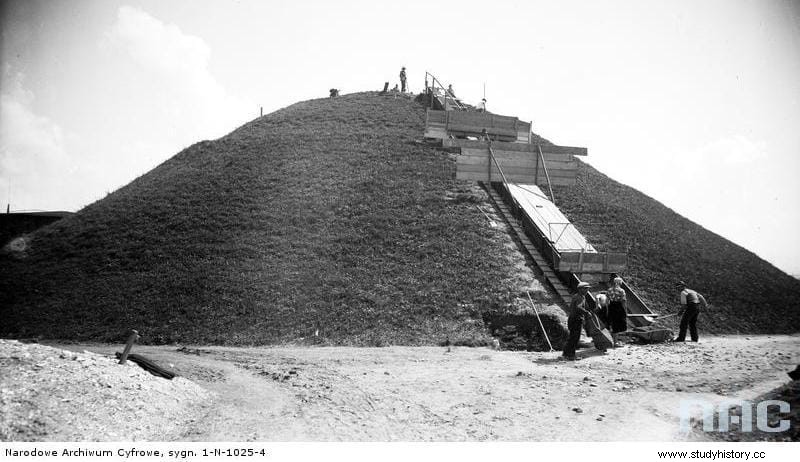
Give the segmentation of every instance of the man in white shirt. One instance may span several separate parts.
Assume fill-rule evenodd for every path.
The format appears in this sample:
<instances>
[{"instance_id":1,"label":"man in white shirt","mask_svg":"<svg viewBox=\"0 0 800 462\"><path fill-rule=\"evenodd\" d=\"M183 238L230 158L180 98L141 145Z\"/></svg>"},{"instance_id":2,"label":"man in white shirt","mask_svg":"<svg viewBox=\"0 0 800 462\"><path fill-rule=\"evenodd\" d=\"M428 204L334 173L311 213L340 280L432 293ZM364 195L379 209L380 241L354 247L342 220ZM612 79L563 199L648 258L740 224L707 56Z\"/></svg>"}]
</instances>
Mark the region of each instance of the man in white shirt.
<instances>
[{"instance_id":1,"label":"man in white shirt","mask_svg":"<svg viewBox=\"0 0 800 462\"><path fill-rule=\"evenodd\" d=\"M688 288L685 282L681 281L675 285L682 290L680 294L680 301L684 308L681 319L679 334L675 341L678 342L684 342L688 328L693 342L697 342L699 338L697 328L697 319L702 305L703 309L707 309L708 305L704 297L700 294L693 290Z\"/></svg>"}]
</instances>

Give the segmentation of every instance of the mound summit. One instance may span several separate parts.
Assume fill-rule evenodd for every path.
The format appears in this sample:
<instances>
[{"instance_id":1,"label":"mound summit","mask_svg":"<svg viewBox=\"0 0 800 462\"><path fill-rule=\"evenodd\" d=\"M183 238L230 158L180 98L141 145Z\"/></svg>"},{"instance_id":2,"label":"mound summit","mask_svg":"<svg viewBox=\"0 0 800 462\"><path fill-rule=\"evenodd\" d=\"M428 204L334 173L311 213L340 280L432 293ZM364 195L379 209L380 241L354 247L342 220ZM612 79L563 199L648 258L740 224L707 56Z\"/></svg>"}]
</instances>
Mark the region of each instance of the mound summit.
<instances>
[{"instance_id":1,"label":"mound summit","mask_svg":"<svg viewBox=\"0 0 800 462\"><path fill-rule=\"evenodd\" d=\"M25 252L0 252L0 337L120 341L128 328L137 328L148 343L276 344L303 341L341 345L436 344L445 341L480 344L489 338L481 315L488 311L512 311L523 289L533 289L538 300L553 300L545 287L527 282L515 263L520 257L504 229L490 227L482 210L489 211L485 193L474 184L455 180L453 156L419 142L423 131L425 108L407 97L384 96L371 92L301 102L252 121L218 140L199 142L101 200L28 236ZM591 242L629 251L629 271L623 275L657 312L676 311L673 283L680 278L705 294L715 309L701 320L703 330L717 332L782 333L800 331L800 283L748 251L700 227L639 192L617 183L584 163L576 186L555 188L559 206ZM616 227L598 225L598 216L622 224Z\"/></svg>"}]
</instances>

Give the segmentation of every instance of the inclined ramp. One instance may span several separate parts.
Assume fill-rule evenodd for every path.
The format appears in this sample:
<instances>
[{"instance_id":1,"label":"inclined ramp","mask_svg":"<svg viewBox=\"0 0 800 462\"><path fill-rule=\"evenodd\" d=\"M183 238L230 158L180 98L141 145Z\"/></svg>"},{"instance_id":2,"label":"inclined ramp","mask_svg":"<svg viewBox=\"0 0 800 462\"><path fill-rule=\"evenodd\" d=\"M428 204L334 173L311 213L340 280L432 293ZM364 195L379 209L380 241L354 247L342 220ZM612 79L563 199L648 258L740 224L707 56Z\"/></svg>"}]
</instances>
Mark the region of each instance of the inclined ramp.
<instances>
[{"instance_id":1,"label":"inclined ramp","mask_svg":"<svg viewBox=\"0 0 800 462\"><path fill-rule=\"evenodd\" d=\"M623 273L627 265L627 253L598 251L552 201L552 185L574 185L577 181L577 157L589 154L585 148L534 143L530 123L521 121L517 117L502 116L486 112L459 110L445 110L427 109L424 137L439 142L441 146L459 154L456 160L456 179L478 181L484 185L498 213L508 225L523 249L565 305L570 303L573 289L581 280L592 283L596 292L607 289L611 279ZM653 324L657 317L627 283L623 282L622 286L627 296L628 323L632 327L644 327ZM432 102L438 93L429 90ZM542 190L541 186L547 186L550 197ZM588 296L594 304L594 294Z\"/></svg>"}]
</instances>

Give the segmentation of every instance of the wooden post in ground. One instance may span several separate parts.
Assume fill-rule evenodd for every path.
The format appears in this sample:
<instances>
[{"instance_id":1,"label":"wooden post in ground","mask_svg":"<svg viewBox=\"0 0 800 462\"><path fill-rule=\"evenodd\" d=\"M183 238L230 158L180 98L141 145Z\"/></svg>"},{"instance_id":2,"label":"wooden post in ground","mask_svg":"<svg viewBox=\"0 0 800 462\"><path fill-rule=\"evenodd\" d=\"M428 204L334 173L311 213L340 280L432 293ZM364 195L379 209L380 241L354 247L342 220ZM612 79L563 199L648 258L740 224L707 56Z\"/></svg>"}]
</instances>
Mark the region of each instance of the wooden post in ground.
<instances>
[{"instance_id":1,"label":"wooden post in ground","mask_svg":"<svg viewBox=\"0 0 800 462\"><path fill-rule=\"evenodd\" d=\"M119 360L119 364L125 364L128 356L133 345L139 337L137 330L131 330L131 334L128 339L124 350Z\"/></svg>"}]
</instances>

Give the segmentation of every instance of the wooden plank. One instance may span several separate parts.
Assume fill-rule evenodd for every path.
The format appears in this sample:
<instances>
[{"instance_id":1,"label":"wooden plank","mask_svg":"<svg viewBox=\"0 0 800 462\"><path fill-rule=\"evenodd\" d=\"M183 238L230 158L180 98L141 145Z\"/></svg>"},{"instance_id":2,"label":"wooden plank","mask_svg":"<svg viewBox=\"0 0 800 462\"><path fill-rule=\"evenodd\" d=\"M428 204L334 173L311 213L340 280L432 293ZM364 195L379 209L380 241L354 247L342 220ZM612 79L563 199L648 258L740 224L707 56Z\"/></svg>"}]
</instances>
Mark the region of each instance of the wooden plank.
<instances>
[{"instance_id":1,"label":"wooden plank","mask_svg":"<svg viewBox=\"0 0 800 462\"><path fill-rule=\"evenodd\" d=\"M516 138L517 134L516 130L502 127L497 127L476 125L456 124L451 122L446 126L449 133L462 133L479 135L483 132L484 128L489 135L497 135Z\"/></svg>"},{"instance_id":2,"label":"wooden plank","mask_svg":"<svg viewBox=\"0 0 800 462\"><path fill-rule=\"evenodd\" d=\"M544 174L546 168L542 165L536 165L535 159L497 159L493 162L488 159L484 158L470 156L466 157L460 156L456 158L456 164L458 169L472 170L481 168L486 169L490 164L495 168L499 164L502 169L528 169L534 174L536 170L540 174ZM547 164L546 171L552 175L556 176L560 175L563 176L567 173L574 177L578 172L576 163L560 163L554 162Z\"/></svg>"},{"instance_id":3,"label":"wooden plank","mask_svg":"<svg viewBox=\"0 0 800 462\"><path fill-rule=\"evenodd\" d=\"M538 175L546 185L546 179L543 169L529 168L522 166L508 166L501 164L502 171L506 176L510 175L521 176L519 175L534 177ZM485 165L457 165L456 173L486 173L489 167L486 163ZM573 170L558 170L554 171L548 170L551 180L555 178L560 178L577 179L577 171ZM496 165L492 165L491 172L492 176L497 178L500 182L500 172Z\"/></svg>"},{"instance_id":4,"label":"wooden plank","mask_svg":"<svg viewBox=\"0 0 800 462\"><path fill-rule=\"evenodd\" d=\"M482 162L468 163L470 159L464 159L464 161L457 160L456 166L458 170L473 171L486 170L490 165L496 169L498 164L504 171L509 170L524 170L529 171L532 175L539 171L539 174L544 174L545 170L541 165L538 167L533 163L514 161L502 161L498 160L497 163ZM577 177L577 169L573 168L548 168L547 171L551 176L562 176Z\"/></svg>"},{"instance_id":5,"label":"wooden plank","mask_svg":"<svg viewBox=\"0 0 800 462\"><path fill-rule=\"evenodd\" d=\"M628 267L625 265L615 265L611 267L606 266L601 263L569 262L559 261L557 267L559 271L563 271L575 273L597 273L606 274L623 272Z\"/></svg>"},{"instance_id":6,"label":"wooden plank","mask_svg":"<svg viewBox=\"0 0 800 462\"><path fill-rule=\"evenodd\" d=\"M458 138L471 137L477 137L481 135L478 133L472 132L450 131L449 130L448 134ZM490 134L491 138L496 141L503 141L510 142L516 139L509 135L495 134Z\"/></svg>"},{"instance_id":7,"label":"wooden plank","mask_svg":"<svg viewBox=\"0 0 800 462\"><path fill-rule=\"evenodd\" d=\"M583 235L576 229L556 206L537 187L530 185L517 185L511 184L508 191L520 205L542 235L546 236L556 250L567 250L584 249L588 252L595 252L594 248L588 243ZM551 176L551 183L556 185L560 178Z\"/></svg>"},{"instance_id":8,"label":"wooden plank","mask_svg":"<svg viewBox=\"0 0 800 462\"><path fill-rule=\"evenodd\" d=\"M426 130L424 133L424 138L430 138L447 139L447 134L445 130L440 128L431 128Z\"/></svg>"},{"instance_id":9,"label":"wooden plank","mask_svg":"<svg viewBox=\"0 0 800 462\"><path fill-rule=\"evenodd\" d=\"M640 314L651 314L653 313L640 297L639 297L624 280L621 286L626 291L627 303L626 308L629 313ZM646 325L653 324L646 317L630 319L628 320L634 325Z\"/></svg>"},{"instance_id":10,"label":"wooden plank","mask_svg":"<svg viewBox=\"0 0 800 462\"><path fill-rule=\"evenodd\" d=\"M530 143L532 124L529 122L523 122L521 120L517 127L517 138L516 143L524 143L528 144Z\"/></svg>"},{"instance_id":11,"label":"wooden plank","mask_svg":"<svg viewBox=\"0 0 800 462\"><path fill-rule=\"evenodd\" d=\"M532 168L537 168L537 160L536 158L502 157L495 157L495 160L502 166L522 166ZM562 161L548 161L545 163L547 170L577 170L578 164L575 160L564 160ZM458 165L488 165L490 159L486 156L472 156L459 155L456 159ZM538 168L544 170L544 166L538 166Z\"/></svg>"},{"instance_id":12,"label":"wooden plank","mask_svg":"<svg viewBox=\"0 0 800 462\"><path fill-rule=\"evenodd\" d=\"M502 150L496 149L493 146L492 150L496 159L535 159L539 157L536 153L525 151ZM571 155L550 154L545 154L544 157L546 163L555 162L575 162L577 166L577 160ZM475 156L488 158L488 149L485 147L481 148L461 148L461 156Z\"/></svg>"},{"instance_id":13,"label":"wooden plank","mask_svg":"<svg viewBox=\"0 0 800 462\"><path fill-rule=\"evenodd\" d=\"M460 172L456 171L456 180L481 181L485 182L489 180L488 173L485 171L479 173L475 172ZM534 177L529 174L520 175L514 174L509 174L504 172L508 181L518 183L531 183ZM551 178L551 184L555 186L574 186L577 182L577 178ZM501 181L500 175L493 174L491 180L492 181ZM547 184L545 178L540 178L538 184L543 186Z\"/></svg>"},{"instance_id":14,"label":"wooden plank","mask_svg":"<svg viewBox=\"0 0 800 462\"><path fill-rule=\"evenodd\" d=\"M623 271L627 268L627 254L621 253L590 253L570 252L562 251L560 255L558 269L562 271L567 271L577 273L619 273Z\"/></svg>"},{"instance_id":15,"label":"wooden plank","mask_svg":"<svg viewBox=\"0 0 800 462\"><path fill-rule=\"evenodd\" d=\"M535 157L531 153L507 151L498 151L492 150L494 158L498 160L517 161L524 161L535 162ZM468 149L462 148L461 153L457 158L465 158L484 159L489 160L489 153L487 149ZM566 160L568 158L562 158Z\"/></svg>"},{"instance_id":16,"label":"wooden plank","mask_svg":"<svg viewBox=\"0 0 800 462\"><path fill-rule=\"evenodd\" d=\"M551 154L572 155L585 156L589 154L587 148L581 147L562 146L554 145L549 145L541 144L543 155ZM537 144L497 142L493 142L492 145L493 150L498 151L502 150L509 151L521 151L534 152L538 154ZM451 147L472 148L485 148L487 143L484 141L474 140L456 139L451 141Z\"/></svg>"},{"instance_id":17,"label":"wooden plank","mask_svg":"<svg viewBox=\"0 0 800 462\"><path fill-rule=\"evenodd\" d=\"M497 163L503 168L510 167L508 168L520 167L533 169L537 168L533 159L496 159ZM456 160L457 166L481 166L485 168L490 164L490 160L486 157L470 156L458 156Z\"/></svg>"},{"instance_id":18,"label":"wooden plank","mask_svg":"<svg viewBox=\"0 0 800 462\"><path fill-rule=\"evenodd\" d=\"M495 149L493 145L492 150L496 159L517 159L534 158L533 153L529 152L515 151L507 151ZM478 156L488 158L489 154L487 145L480 147L461 147L461 156Z\"/></svg>"},{"instance_id":19,"label":"wooden plank","mask_svg":"<svg viewBox=\"0 0 800 462\"><path fill-rule=\"evenodd\" d=\"M511 116L504 116L496 114L477 112L466 112L460 111L449 114L449 124L458 125L466 125L486 127L504 128L516 131L518 126L519 118Z\"/></svg>"},{"instance_id":20,"label":"wooden plank","mask_svg":"<svg viewBox=\"0 0 800 462\"><path fill-rule=\"evenodd\" d=\"M479 135L485 130L490 135L509 141L514 141L518 139L519 135L518 131L522 123L515 117L494 114L474 112L465 112L457 111L447 115L448 120L447 129L450 134L464 135L466 136L475 135Z\"/></svg>"},{"instance_id":21,"label":"wooden plank","mask_svg":"<svg viewBox=\"0 0 800 462\"><path fill-rule=\"evenodd\" d=\"M444 124L447 120L447 116L446 111L436 110L432 110L428 109L427 112L427 119L429 123L440 123Z\"/></svg>"}]
</instances>

